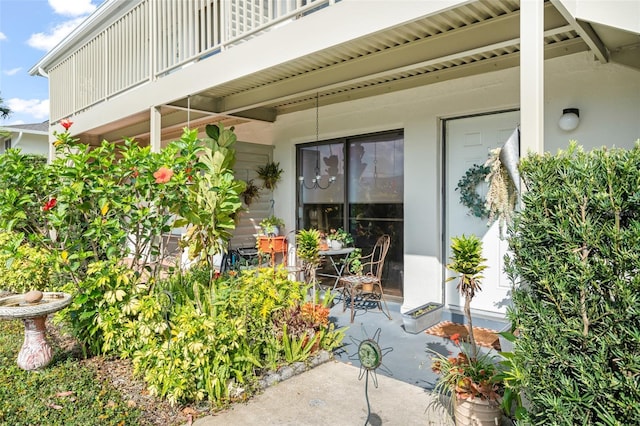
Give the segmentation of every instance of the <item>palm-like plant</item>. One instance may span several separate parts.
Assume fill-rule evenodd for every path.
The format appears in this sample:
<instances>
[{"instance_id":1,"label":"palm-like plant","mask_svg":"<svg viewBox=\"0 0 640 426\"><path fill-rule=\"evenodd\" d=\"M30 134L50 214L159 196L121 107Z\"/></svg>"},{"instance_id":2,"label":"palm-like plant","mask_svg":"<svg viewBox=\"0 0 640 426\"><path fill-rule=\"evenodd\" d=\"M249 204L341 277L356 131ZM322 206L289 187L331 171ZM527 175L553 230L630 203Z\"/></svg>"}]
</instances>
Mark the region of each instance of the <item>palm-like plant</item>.
<instances>
[{"instance_id":1,"label":"palm-like plant","mask_svg":"<svg viewBox=\"0 0 640 426\"><path fill-rule=\"evenodd\" d=\"M315 270L318 266L320 262L319 248L320 246L320 232L316 229L303 230L298 230L296 245L297 243L296 251L297 255L303 262L304 273L306 282L311 282L311 280L315 278Z\"/></svg>"},{"instance_id":2,"label":"palm-like plant","mask_svg":"<svg viewBox=\"0 0 640 426\"><path fill-rule=\"evenodd\" d=\"M473 357L477 355L477 349L473 331L473 325L471 316L470 305L471 301L477 292L481 290L482 271L488 267L483 263L487 260L482 257L482 243L479 238L474 235L467 236L464 235L451 238L451 248L452 252L451 261L447 266L448 269L459 274L457 277L450 277L447 281L459 279L457 289L465 298L464 312L467 319L467 324L470 343Z\"/></svg>"}]
</instances>

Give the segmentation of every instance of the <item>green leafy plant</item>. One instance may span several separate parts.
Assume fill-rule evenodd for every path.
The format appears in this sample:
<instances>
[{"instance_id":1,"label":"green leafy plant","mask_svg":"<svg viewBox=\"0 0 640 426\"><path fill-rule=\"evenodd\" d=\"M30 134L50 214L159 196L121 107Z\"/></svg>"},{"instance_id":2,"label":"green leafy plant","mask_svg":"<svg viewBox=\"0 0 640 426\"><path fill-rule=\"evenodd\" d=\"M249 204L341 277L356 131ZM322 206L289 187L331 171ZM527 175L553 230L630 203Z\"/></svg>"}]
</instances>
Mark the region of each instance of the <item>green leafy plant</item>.
<instances>
[{"instance_id":1,"label":"green leafy plant","mask_svg":"<svg viewBox=\"0 0 640 426\"><path fill-rule=\"evenodd\" d=\"M506 269L514 284L514 313L520 337L515 341L513 362L521 374L532 424L599 424L616 425L637 424L640 418L638 375L640 366L640 310L638 300L640 292L640 212L640 140L633 149L600 148L586 152L574 142L557 154L531 155L521 161L520 172L527 190L522 195L523 209L515 214L514 221L508 232L511 257L507 258Z\"/></svg>"},{"instance_id":2,"label":"green leafy plant","mask_svg":"<svg viewBox=\"0 0 640 426\"><path fill-rule=\"evenodd\" d=\"M447 266L448 269L459 274L457 277L449 277L447 281L458 279L457 289L465 298L464 312L466 317L468 332L472 354L477 354L477 347L473 332L473 325L470 306L472 300L476 293L481 290L482 271L487 268L484 263L486 259L482 257L482 242L474 235L467 236L463 235L451 238L451 248L452 252L451 261Z\"/></svg>"},{"instance_id":3,"label":"green leafy plant","mask_svg":"<svg viewBox=\"0 0 640 426\"><path fill-rule=\"evenodd\" d=\"M266 162L266 164L257 168L256 172L261 179L262 179L264 184L264 188L271 190L274 190L281 178L283 171L280 167L279 163L272 162Z\"/></svg>"},{"instance_id":4,"label":"green leafy plant","mask_svg":"<svg viewBox=\"0 0 640 426\"><path fill-rule=\"evenodd\" d=\"M23 293L31 290L52 291L56 288L56 284L53 272L53 261L50 252L45 249L34 247L26 241L24 235L11 232L0 232L0 275L3 289L19 293Z\"/></svg>"},{"instance_id":5,"label":"green leafy plant","mask_svg":"<svg viewBox=\"0 0 640 426\"><path fill-rule=\"evenodd\" d=\"M355 275L362 275L364 266L361 259L362 257L362 248L355 248L348 256L345 261L346 261L346 266L348 269L348 271Z\"/></svg>"},{"instance_id":6,"label":"green leafy plant","mask_svg":"<svg viewBox=\"0 0 640 426\"><path fill-rule=\"evenodd\" d=\"M336 229L331 229L326 236L327 239L341 242L347 246L353 244L354 240L352 235L341 228Z\"/></svg>"},{"instance_id":7,"label":"green leafy plant","mask_svg":"<svg viewBox=\"0 0 640 426\"><path fill-rule=\"evenodd\" d=\"M296 252L301 261L302 259L305 278L305 281L310 282L315 278L315 271L319 265L320 259L319 251L320 247L320 231L316 229L303 229L298 231L296 238Z\"/></svg>"},{"instance_id":8,"label":"green leafy plant","mask_svg":"<svg viewBox=\"0 0 640 426\"><path fill-rule=\"evenodd\" d=\"M235 162L235 152L233 148L237 138L232 128L227 130L221 125L206 125L206 131L209 138L203 140L204 145L200 158L202 175L189 186L188 201L181 206L177 211L184 219L176 221L176 226L188 226L188 230L183 242L189 247L189 253L192 259L200 257L209 262L213 271L213 255L226 251L228 242L235 227L236 214L242 206L240 196L245 189L245 182L235 179L232 168ZM195 141L197 134L195 130L189 133L190 141Z\"/></svg>"},{"instance_id":9,"label":"green leafy plant","mask_svg":"<svg viewBox=\"0 0 640 426\"><path fill-rule=\"evenodd\" d=\"M524 406L522 394L524 388L525 378L524 372L520 365L520 361L517 361L515 353L502 351L500 353L503 359L500 362L501 367L496 379L500 381L504 387L501 405L503 412L509 416L515 417L516 421L523 421L528 419L528 413ZM511 342L515 342L517 338L513 333L507 332L501 332L500 335Z\"/></svg>"}]
</instances>

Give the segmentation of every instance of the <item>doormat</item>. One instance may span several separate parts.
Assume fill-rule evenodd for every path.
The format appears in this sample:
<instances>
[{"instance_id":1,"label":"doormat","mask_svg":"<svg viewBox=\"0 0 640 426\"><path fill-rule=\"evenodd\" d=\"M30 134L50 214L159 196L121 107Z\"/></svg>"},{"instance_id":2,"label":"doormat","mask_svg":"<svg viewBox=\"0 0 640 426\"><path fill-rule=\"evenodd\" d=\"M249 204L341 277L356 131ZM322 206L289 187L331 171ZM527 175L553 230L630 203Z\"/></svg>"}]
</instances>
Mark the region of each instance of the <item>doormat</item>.
<instances>
[{"instance_id":1,"label":"doormat","mask_svg":"<svg viewBox=\"0 0 640 426\"><path fill-rule=\"evenodd\" d=\"M458 332L461 341L467 341L468 334L467 327L462 324L454 323L450 321L443 321L426 330L425 333L441 337L449 338ZM490 329L473 326L475 340L477 345L498 350L500 350L500 345L498 336L498 332Z\"/></svg>"}]
</instances>

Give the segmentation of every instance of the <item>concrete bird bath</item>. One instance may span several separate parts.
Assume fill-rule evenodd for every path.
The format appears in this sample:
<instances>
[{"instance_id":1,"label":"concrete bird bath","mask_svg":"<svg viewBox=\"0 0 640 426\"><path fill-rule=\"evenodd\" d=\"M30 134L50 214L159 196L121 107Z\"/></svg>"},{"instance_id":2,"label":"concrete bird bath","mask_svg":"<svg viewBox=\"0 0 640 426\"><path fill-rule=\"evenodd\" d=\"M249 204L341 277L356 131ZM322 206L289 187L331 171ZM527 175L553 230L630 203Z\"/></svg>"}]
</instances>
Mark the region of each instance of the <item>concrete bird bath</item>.
<instances>
[{"instance_id":1,"label":"concrete bird bath","mask_svg":"<svg viewBox=\"0 0 640 426\"><path fill-rule=\"evenodd\" d=\"M50 363L52 356L52 350L46 338L46 331L45 320L48 315L64 308L71 303L71 295L60 292L49 292L31 291L27 293L0 298L0 319L22 319L25 327L25 339L17 359L18 366L25 370L33 370L45 367Z\"/></svg>"}]
</instances>

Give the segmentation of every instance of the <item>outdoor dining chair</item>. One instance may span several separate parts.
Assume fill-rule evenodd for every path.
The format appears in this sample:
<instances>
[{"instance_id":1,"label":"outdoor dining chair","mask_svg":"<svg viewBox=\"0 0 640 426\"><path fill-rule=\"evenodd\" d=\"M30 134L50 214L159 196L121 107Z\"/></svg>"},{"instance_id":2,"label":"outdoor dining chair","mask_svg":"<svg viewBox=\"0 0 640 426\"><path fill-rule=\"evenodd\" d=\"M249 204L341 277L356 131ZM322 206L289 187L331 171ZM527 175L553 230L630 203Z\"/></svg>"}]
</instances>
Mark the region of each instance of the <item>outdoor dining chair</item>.
<instances>
[{"instance_id":1,"label":"outdoor dining chair","mask_svg":"<svg viewBox=\"0 0 640 426\"><path fill-rule=\"evenodd\" d=\"M366 306L367 302L372 302L376 303L379 309L391 320L391 316L384 297L383 287L381 281L382 274L386 256L390 245L390 236L385 234L379 237L372 251L369 255L358 258L362 266L362 271L357 274L346 275L339 279L342 287L343 299L343 312L345 311L348 303L350 304L351 314L351 324L354 320L356 303Z\"/></svg>"}]
</instances>

